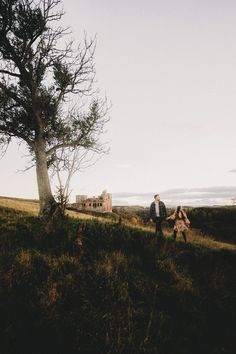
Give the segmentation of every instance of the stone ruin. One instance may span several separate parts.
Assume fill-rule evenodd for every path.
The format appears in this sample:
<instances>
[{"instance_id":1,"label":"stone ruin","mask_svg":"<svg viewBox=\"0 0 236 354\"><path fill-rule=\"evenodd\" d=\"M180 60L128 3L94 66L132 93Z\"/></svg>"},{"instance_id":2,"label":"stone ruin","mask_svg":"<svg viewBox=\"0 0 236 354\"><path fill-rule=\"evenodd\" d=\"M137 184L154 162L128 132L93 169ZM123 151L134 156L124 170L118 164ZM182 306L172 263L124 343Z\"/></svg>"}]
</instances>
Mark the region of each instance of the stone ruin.
<instances>
[{"instance_id":1,"label":"stone ruin","mask_svg":"<svg viewBox=\"0 0 236 354\"><path fill-rule=\"evenodd\" d=\"M76 198L76 203L72 205L78 210L85 211L109 212L112 212L112 196L111 194L106 192L107 191L103 191L101 195L97 197L93 196L88 198L87 195L77 195Z\"/></svg>"}]
</instances>

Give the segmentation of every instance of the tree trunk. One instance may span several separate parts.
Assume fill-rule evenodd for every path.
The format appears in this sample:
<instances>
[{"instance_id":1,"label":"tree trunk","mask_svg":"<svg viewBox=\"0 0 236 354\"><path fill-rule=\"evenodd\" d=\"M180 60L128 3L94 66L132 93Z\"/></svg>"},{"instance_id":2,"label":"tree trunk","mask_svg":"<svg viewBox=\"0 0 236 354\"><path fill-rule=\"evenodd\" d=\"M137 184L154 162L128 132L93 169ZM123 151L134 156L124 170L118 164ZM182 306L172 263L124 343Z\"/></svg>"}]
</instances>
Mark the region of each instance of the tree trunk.
<instances>
[{"instance_id":1,"label":"tree trunk","mask_svg":"<svg viewBox=\"0 0 236 354\"><path fill-rule=\"evenodd\" d=\"M47 164L47 160L45 143L44 139L40 139L35 142L35 147L36 167L36 171L38 187L39 200L40 204L40 211L39 216L47 219L51 217L57 208L57 204L52 194L49 178Z\"/></svg>"}]
</instances>

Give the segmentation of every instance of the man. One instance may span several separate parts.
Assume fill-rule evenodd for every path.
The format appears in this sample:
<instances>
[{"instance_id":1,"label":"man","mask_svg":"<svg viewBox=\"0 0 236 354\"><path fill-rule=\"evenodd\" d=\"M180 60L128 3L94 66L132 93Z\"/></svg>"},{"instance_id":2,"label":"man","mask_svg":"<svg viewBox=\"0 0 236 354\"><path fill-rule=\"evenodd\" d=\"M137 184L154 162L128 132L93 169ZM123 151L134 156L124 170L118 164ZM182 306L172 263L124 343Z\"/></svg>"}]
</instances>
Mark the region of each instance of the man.
<instances>
[{"instance_id":1,"label":"man","mask_svg":"<svg viewBox=\"0 0 236 354\"><path fill-rule=\"evenodd\" d=\"M156 234L158 233L162 236L163 236L162 225L161 225L163 221L167 216L167 213L165 205L160 199L160 197L157 193L155 196L154 194L154 201L151 203L150 208L150 217L152 220L156 225L156 231L155 229Z\"/></svg>"}]
</instances>

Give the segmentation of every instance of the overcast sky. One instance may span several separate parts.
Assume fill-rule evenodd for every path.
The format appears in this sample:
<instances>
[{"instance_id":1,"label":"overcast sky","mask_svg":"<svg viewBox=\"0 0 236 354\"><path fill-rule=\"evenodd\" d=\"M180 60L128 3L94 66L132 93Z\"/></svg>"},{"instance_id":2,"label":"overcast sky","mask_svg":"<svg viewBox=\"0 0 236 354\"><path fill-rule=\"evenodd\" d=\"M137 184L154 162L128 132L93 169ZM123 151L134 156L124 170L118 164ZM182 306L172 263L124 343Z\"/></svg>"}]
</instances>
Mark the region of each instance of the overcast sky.
<instances>
[{"instance_id":1,"label":"overcast sky","mask_svg":"<svg viewBox=\"0 0 236 354\"><path fill-rule=\"evenodd\" d=\"M110 153L88 170L75 176L72 182L71 202L79 194L96 195L105 189L114 194L114 204L148 204L154 193L159 193L171 203L212 204L227 204L236 194L236 34L236 2L232 0L161 0L122 0L118 1L106 0L65 0L64 5L65 15L63 23L71 26L74 40L79 42L83 37L84 30L91 37L97 35L96 63L97 81L101 96L107 96L112 103L110 112L111 120L107 127L107 134L103 139L109 143ZM35 172L15 173L25 168L24 147L11 146L4 158L0 162L1 178L0 195L38 198Z\"/></svg>"}]
</instances>

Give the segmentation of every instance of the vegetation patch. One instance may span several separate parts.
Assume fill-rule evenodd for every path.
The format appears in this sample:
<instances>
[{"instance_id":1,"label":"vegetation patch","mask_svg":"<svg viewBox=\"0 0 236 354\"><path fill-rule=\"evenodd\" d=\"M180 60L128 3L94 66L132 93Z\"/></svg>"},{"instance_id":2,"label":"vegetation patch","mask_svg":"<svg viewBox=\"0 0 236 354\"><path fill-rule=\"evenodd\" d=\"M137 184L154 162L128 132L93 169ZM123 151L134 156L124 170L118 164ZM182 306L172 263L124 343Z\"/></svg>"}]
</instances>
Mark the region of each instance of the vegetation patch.
<instances>
[{"instance_id":1,"label":"vegetation patch","mask_svg":"<svg viewBox=\"0 0 236 354\"><path fill-rule=\"evenodd\" d=\"M105 223L95 220L81 220L66 218L45 223L36 218L22 212L0 208L0 330L1 350L5 353L99 353L158 353L163 354L234 353L234 339L236 327L236 285L234 279L236 263L236 251L199 246L192 243L174 242L169 238L157 238L153 232L127 226L118 222Z\"/></svg>"}]
</instances>

